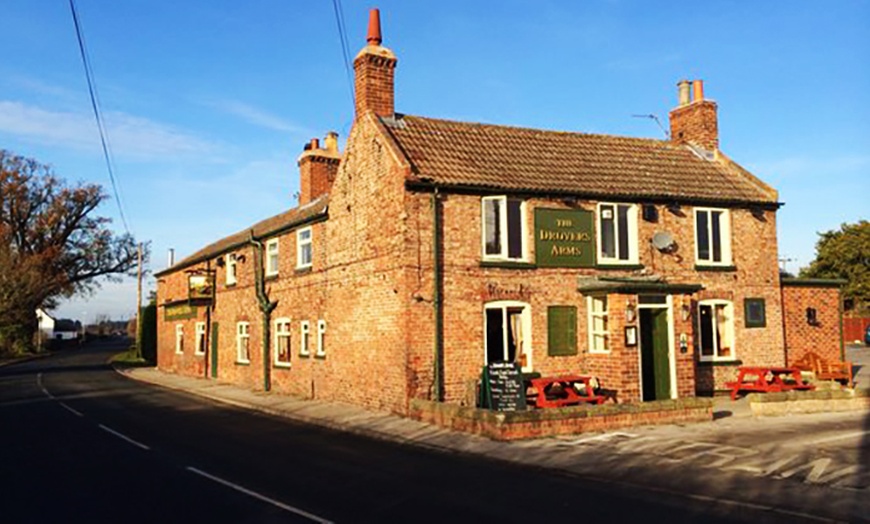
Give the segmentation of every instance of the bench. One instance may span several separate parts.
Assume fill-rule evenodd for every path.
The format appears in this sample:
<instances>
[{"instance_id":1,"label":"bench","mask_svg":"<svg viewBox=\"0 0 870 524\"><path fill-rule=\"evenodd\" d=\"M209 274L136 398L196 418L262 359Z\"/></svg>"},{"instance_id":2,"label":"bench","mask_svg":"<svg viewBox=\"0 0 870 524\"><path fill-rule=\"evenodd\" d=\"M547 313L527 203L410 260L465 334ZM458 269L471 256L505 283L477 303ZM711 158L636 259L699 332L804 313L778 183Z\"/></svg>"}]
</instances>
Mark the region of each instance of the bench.
<instances>
[{"instance_id":1,"label":"bench","mask_svg":"<svg viewBox=\"0 0 870 524\"><path fill-rule=\"evenodd\" d=\"M823 380L844 381L848 387L853 387L853 379L852 366L851 362L847 362L838 361L832 362L825 359L814 352L808 352L792 365L802 371L812 372L817 380Z\"/></svg>"},{"instance_id":2,"label":"bench","mask_svg":"<svg viewBox=\"0 0 870 524\"><path fill-rule=\"evenodd\" d=\"M731 390L731 399L735 401L740 391L761 392L778 392L794 390L811 390L816 388L812 385L807 384L802 380L800 372L797 368L787 368L764 366L740 366L738 370L737 380L733 382L728 382L724 385Z\"/></svg>"},{"instance_id":3,"label":"bench","mask_svg":"<svg viewBox=\"0 0 870 524\"><path fill-rule=\"evenodd\" d=\"M534 392L526 398L534 398L534 405L538 408L555 408L576 405L583 403L600 404L604 402L605 398L594 393L593 386L593 379L587 376L563 375L564 376L534 378L529 381Z\"/></svg>"}]
</instances>

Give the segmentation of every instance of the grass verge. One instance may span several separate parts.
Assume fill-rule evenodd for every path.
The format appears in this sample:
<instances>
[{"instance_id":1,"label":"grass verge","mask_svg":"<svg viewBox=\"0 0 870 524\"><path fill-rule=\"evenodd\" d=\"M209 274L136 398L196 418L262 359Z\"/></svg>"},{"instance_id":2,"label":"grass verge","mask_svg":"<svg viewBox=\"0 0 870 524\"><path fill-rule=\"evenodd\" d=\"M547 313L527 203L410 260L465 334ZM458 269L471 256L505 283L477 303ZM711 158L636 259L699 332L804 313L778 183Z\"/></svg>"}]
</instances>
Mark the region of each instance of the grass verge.
<instances>
[{"instance_id":1,"label":"grass verge","mask_svg":"<svg viewBox=\"0 0 870 524\"><path fill-rule=\"evenodd\" d=\"M118 367L147 367L152 366L152 364L140 356L137 355L136 347L132 347L127 350L114 355L110 358L110 363Z\"/></svg>"}]
</instances>

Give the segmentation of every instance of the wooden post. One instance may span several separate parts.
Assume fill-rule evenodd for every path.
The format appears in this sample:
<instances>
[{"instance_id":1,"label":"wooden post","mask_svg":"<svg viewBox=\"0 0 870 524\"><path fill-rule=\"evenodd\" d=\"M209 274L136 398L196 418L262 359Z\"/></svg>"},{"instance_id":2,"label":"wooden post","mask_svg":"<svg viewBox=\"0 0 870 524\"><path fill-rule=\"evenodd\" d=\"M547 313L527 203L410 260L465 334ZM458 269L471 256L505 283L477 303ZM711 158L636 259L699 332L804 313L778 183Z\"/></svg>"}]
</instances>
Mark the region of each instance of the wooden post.
<instances>
[{"instance_id":1,"label":"wooden post","mask_svg":"<svg viewBox=\"0 0 870 524\"><path fill-rule=\"evenodd\" d=\"M142 299L142 242L138 243L137 258L138 265L137 276L137 296L136 319L136 336L135 345L136 349L135 353L137 358L142 358L142 350L141 346L142 334L142 320L141 315L142 311L141 307Z\"/></svg>"}]
</instances>

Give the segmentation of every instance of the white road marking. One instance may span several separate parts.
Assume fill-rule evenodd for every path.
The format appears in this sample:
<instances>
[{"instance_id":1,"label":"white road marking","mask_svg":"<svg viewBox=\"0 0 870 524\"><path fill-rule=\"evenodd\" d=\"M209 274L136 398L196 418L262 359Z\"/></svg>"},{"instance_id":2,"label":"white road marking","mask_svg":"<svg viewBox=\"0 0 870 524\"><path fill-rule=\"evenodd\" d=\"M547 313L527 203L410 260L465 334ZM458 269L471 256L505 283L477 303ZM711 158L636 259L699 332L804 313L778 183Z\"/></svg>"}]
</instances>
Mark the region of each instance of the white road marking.
<instances>
[{"instance_id":1,"label":"white road marking","mask_svg":"<svg viewBox=\"0 0 870 524\"><path fill-rule=\"evenodd\" d=\"M99 427L107 432L132 444L145 450L150 450L150 447L146 445L132 439L104 425L100 424L99 423Z\"/></svg>"},{"instance_id":2,"label":"white road marking","mask_svg":"<svg viewBox=\"0 0 870 524\"><path fill-rule=\"evenodd\" d=\"M83 417L84 415L80 412L71 407L65 403L63 402L59 402L60 405L75 415L79 417Z\"/></svg>"},{"instance_id":3,"label":"white road marking","mask_svg":"<svg viewBox=\"0 0 870 524\"><path fill-rule=\"evenodd\" d=\"M579 445L592 442L596 442L607 441L611 439L619 437L632 438L639 436L636 434L621 432L612 432L610 433L606 433L590 437L567 441L563 442L568 445Z\"/></svg>"},{"instance_id":4,"label":"white road marking","mask_svg":"<svg viewBox=\"0 0 870 524\"><path fill-rule=\"evenodd\" d=\"M809 446L813 446L825 443L856 437L861 437L870 434L870 430L858 432L843 434L816 440L805 443Z\"/></svg>"},{"instance_id":5,"label":"white road marking","mask_svg":"<svg viewBox=\"0 0 870 524\"><path fill-rule=\"evenodd\" d=\"M52 399L56 398L44 387L44 386L42 382L42 377L43 373L41 371L37 376L37 382L43 393L48 397Z\"/></svg>"},{"instance_id":6,"label":"white road marking","mask_svg":"<svg viewBox=\"0 0 870 524\"><path fill-rule=\"evenodd\" d=\"M315 522L322 524L332 524L332 522L318 516L280 502L243 487L210 474L196 468L188 466L186 469L201 476L250 496L259 500L266 502L284 510L306 518Z\"/></svg>"}]
</instances>

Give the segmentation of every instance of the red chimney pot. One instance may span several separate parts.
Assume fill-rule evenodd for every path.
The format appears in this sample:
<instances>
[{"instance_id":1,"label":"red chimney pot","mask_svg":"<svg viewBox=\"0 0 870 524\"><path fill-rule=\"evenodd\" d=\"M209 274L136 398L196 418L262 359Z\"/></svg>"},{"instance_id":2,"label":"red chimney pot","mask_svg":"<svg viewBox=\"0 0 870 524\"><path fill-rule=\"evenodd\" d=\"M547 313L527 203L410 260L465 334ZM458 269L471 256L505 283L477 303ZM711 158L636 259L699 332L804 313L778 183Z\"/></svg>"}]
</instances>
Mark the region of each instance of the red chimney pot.
<instances>
[{"instance_id":1,"label":"red chimney pot","mask_svg":"<svg viewBox=\"0 0 870 524\"><path fill-rule=\"evenodd\" d=\"M370 11L367 40L368 45L377 46L381 44L382 40L380 24L379 9L375 8Z\"/></svg>"}]
</instances>

